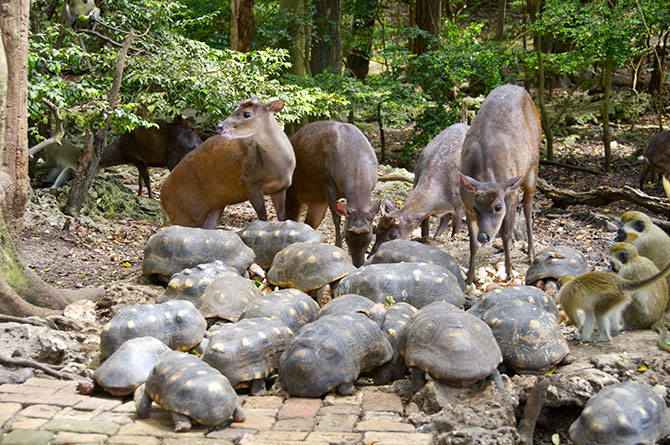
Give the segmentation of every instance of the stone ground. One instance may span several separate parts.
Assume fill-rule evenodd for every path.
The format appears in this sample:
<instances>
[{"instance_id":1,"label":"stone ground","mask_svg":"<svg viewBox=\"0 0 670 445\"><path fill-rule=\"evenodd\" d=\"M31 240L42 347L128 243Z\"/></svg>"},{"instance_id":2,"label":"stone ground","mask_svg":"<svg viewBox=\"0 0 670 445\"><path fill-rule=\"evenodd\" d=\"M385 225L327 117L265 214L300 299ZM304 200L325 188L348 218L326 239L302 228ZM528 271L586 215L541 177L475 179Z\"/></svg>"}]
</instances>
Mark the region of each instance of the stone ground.
<instances>
[{"instance_id":1,"label":"stone ground","mask_svg":"<svg viewBox=\"0 0 670 445\"><path fill-rule=\"evenodd\" d=\"M431 443L431 435L417 430L405 417L406 403L388 386L360 388L354 396L327 395L324 399L287 398L276 396L240 396L246 417L246 422L231 424L228 428L211 431L196 425L189 433L173 433L169 414L153 403L150 419L137 419L134 401L100 395L93 397L76 393L76 382L33 377L22 384L0 384L0 424L4 433L0 433L0 441L3 445L16 444L90 444L95 443L141 445L188 443L193 444L346 444L422 445Z\"/></svg>"}]
</instances>

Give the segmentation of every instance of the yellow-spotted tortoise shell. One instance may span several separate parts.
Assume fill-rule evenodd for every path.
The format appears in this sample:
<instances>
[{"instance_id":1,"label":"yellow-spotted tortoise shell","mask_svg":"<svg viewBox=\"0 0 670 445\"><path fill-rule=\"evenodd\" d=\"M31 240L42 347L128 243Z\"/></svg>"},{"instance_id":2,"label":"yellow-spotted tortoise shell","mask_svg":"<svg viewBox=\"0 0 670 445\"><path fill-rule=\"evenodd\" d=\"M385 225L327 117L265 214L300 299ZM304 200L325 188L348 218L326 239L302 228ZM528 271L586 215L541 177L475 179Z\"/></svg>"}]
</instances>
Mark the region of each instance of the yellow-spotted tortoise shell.
<instances>
[{"instance_id":1,"label":"yellow-spotted tortoise shell","mask_svg":"<svg viewBox=\"0 0 670 445\"><path fill-rule=\"evenodd\" d=\"M238 234L244 243L253 250L256 256L254 261L263 268L268 270L271 266L274 258L277 253L286 247L294 243L299 242L313 241L320 242L321 238L320 233L308 225L303 223L288 220L286 221L264 221L256 220L251 223L245 228L238 232Z\"/></svg>"}]
</instances>

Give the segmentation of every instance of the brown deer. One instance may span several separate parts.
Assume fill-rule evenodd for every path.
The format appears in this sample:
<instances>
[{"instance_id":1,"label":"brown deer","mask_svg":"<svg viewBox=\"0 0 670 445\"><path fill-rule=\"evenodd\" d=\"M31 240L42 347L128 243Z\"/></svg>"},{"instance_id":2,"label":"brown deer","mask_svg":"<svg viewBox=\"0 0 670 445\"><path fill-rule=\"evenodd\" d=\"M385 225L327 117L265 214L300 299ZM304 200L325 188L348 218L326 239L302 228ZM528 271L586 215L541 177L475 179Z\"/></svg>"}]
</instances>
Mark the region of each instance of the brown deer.
<instances>
[{"instance_id":1,"label":"brown deer","mask_svg":"<svg viewBox=\"0 0 670 445\"><path fill-rule=\"evenodd\" d=\"M290 186L296 160L290 141L272 114L283 109L284 101L278 100L264 104L254 97L241 103L231 115L217 126L221 136L209 138L184 158L167 177L161 189L161 203L172 224L194 227L215 228L226 205L250 201L260 220L268 220L263 196L270 194L279 220L283 220L286 189Z\"/></svg>"},{"instance_id":2,"label":"brown deer","mask_svg":"<svg viewBox=\"0 0 670 445\"><path fill-rule=\"evenodd\" d=\"M390 201L385 201L385 214L380 218L375 231L375 243L369 254L374 254L382 243L395 239L408 239L412 231L421 223L421 234L424 239L429 236L429 216L441 217L440 222L433 238L440 237L451 219L453 225L452 238L460 229L464 209L459 190L461 157L461 150L468 126L464 124L454 124L442 131L425 147L418 159L415 170L414 188L402 208L396 209Z\"/></svg>"},{"instance_id":3,"label":"brown deer","mask_svg":"<svg viewBox=\"0 0 670 445\"><path fill-rule=\"evenodd\" d=\"M510 254L519 188L523 191L523 206L528 237L528 259L534 258L532 206L532 201L537 181L539 154L542 132L538 113L532 99L523 88L512 85L504 85L496 88L487 96L466 136L462 151L460 192L465 207L470 243L470 257L467 284L473 283L475 271L475 259L479 244L488 245L499 232L503 241L506 274L510 277L512 266Z\"/></svg>"},{"instance_id":4,"label":"brown deer","mask_svg":"<svg viewBox=\"0 0 670 445\"><path fill-rule=\"evenodd\" d=\"M662 173L663 186L666 194L670 199L670 183L667 178L670 176L670 131L663 131L652 138L644 154L645 164L641 173L639 184L641 190L643 190L643 185L649 170L656 169L660 170Z\"/></svg>"},{"instance_id":5,"label":"brown deer","mask_svg":"<svg viewBox=\"0 0 670 445\"><path fill-rule=\"evenodd\" d=\"M374 151L368 140L358 128L351 124L332 121L318 121L306 125L293 135L291 140L296 156L296 166L291 187L287 190L286 215L288 219L296 220L300 217L303 207L307 205L306 223L316 229L324 218L326 211L330 208L335 227L336 245L341 246L341 238L340 229L341 217L345 217L344 236L354 265L358 267L364 264L366 250L370 243L372 235L371 224L380 206L380 201L371 207L371 194L377 180L377 159Z\"/></svg>"}]
</instances>

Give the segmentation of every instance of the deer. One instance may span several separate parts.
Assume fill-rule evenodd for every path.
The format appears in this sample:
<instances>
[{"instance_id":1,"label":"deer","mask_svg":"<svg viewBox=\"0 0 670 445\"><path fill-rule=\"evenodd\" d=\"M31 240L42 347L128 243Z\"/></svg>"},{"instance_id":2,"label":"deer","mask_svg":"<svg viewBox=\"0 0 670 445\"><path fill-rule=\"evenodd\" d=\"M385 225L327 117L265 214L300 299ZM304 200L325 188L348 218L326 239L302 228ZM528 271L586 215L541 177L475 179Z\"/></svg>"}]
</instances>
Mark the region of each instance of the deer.
<instances>
[{"instance_id":1,"label":"deer","mask_svg":"<svg viewBox=\"0 0 670 445\"><path fill-rule=\"evenodd\" d=\"M509 280L513 268L510 255L519 192L522 192L522 205L525 217L528 237L528 253L529 261L534 258L532 202L537 182L539 155L542 132L539 116L531 97L523 88L512 85L502 85L491 91L483 103L466 135L463 145L461 159L460 192L465 209L469 238L470 258L466 284L474 282L476 254L480 244L484 246L490 244L499 232L503 242L506 274Z\"/></svg>"},{"instance_id":2,"label":"deer","mask_svg":"<svg viewBox=\"0 0 670 445\"><path fill-rule=\"evenodd\" d=\"M255 97L241 102L231 115L217 125L220 136L211 137L185 156L166 178L161 189L161 204L171 223L177 225L215 229L226 206L250 200L259 220L267 220L264 195L270 195L279 221L285 219L286 190L291 184L296 158L290 141L272 114L283 110L284 101L279 99L265 104Z\"/></svg>"},{"instance_id":3,"label":"deer","mask_svg":"<svg viewBox=\"0 0 670 445\"><path fill-rule=\"evenodd\" d=\"M102 168L125 164L134 165L138 170L138 196L142 195L142 185L146 185L148 197L153 200L149 171L148 167L166 167L172 171L185 155L200 145L202 141L190 126L179 121L172 123L160 122L157 127L139 127L130 132L122 134L117 140L104 147L98 167Z\"/></svg>"},{"instance_id":4,"label":"deer","mask_svg":"<svg viewBox=\"0 0 670 445\"><path fill-rule=\"evenodd\" d=\"M645 163L641 173L639 184L640 190L643 190L643 186L646 177L649 171L655 168L662 172L662 180L665 193L670 199L670 183L667 178L670 176L670 131L664 131L655 135L651 140L645 151L644 157Z\"/></svg>"},{"instance_id":5,"label":"deer","mask_svg":"<svg viewBox=\"0 0 670 445\"><path fill-rule=\"evenodd\" d=\"M377 181L378 162L374 150L365 136L357 127L352 124L333 121L315 121L304 126L292 136L291 140L296 156L296 166L293 176L293 181L286 193L286 218L297 221L306 205L307 207L305 222L313 228L317 228L325 217L326 211L330 209L335 228L335 243L339 248L343 244L340 229L342 217L344 217L344 237L353 263L357 268L364 264L366 251L372 238L372 222L379 209L381 202L371 205L371 195Z\"/></svg>"},{"instance_id":6,"label":"deer","mask_svg":"<svg viewBox=\"0 0 670 445\"><path fill-rule=\"evenodd\" d=\"M402 208L396 209L392 202L387 199L384 203L384 213L380 218L375 229L375 242L369 254L374 254L382 243L396 239L408 239L413 230L421 224L421 239L426 240L429 235L429 224L430 216L440 217L440 223L434 235L435 240L440 236L452 221L452 237L459 232L464 211L459 189L461 157L461 150L469 125L459 123L449 126L432 139L419 156L415 170L414 187Z\"/></svg>"}]
</instances>

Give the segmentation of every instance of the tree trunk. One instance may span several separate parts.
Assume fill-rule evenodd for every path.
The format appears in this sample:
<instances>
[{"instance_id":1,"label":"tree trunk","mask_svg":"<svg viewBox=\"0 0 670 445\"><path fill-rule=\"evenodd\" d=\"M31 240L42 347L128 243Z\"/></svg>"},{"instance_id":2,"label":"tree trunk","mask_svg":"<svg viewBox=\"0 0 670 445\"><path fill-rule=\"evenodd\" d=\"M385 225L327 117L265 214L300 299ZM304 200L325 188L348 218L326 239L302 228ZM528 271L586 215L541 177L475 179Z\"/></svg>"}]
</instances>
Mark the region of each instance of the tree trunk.
<instances>
[{"instance_id":1,"label":"tree trunk","mask_svg":"<svg viewBox=\"0 0 670 445\"><path fill-rule=\"evenodd\" d=\"M342 49L339 31L342 15L342 0L314 0L313 5L315 9L314 19L314 23L311 35L312 39L312 45L310 61L311 74L316 75L326 70L330 70L339 75L342 69Z\"/></svg>"},{"instance_id":2,"label":"tree trunk","mask_svg":"<svg viewBox=\"0 0 670 445\"><path fill-rule=\"evenodd\" d=\"M301 76L308 72L308 67L305 50L306 35L305 20L306 12L303 0L279 0L279 16L282 23L279 24L281 29L285 30L289 38L283 40L279 42L279 46L288 50L292 64L291 73L296 75Z\"/></svg>"},{"instance_id":3,"label":"tree trunk","mask_svg":"<svg viewBox=\"0 0 670 445\"><path fill-rule=\"evenodd\" d=\"M0 312L16 316L37 315L43 316L63 308L70 302L80 298L90 298L100 294L100 290L66 291L54 288L45 283L33 272L23 264L14 246L21 233L23 216L30 191L28 172L27 115L27 97L29 0L0 0L0 27L2 34L0 45L0 158L3 162L0 166Z\"/></svg>"},{"instance_id":4,"label":"tree trunk","mask_svg":"<svg viewBox=\"0 0 670 445\"><path fill-rule=\"evenodd\" d=\"M535 34L534 39L534 44L538 61L537 81L538 91L538 99L540 110L542 124L547 143L546 159L552 162L554 158L553 149L553 139L551 130L546 109L545 98L545 90L544 85L545 75L542 48L542 32L538 29ZM541 1L538 0L535 5L536 6L534 17L536 21L540 16Z\"/></svg>"},{"instance_id":5,"label":"tree trunk","mask_svg":"<svg viewBox=\"0 0 670 445\"><path fill-rule=\"evenodd\" d=\"M502 42L503 41L505 21L506 21L506 12L507 0L498 0L498 9L496 29L496 41Z\"/></svg>"},{"instance_id":6,"label":"tree trunk","mask_svg":"<svg viewBox=\"0 0 670 445\"><path fill-rule=\"evenodd\" d=\"M251 50L251 44L255 34L255 23L253 11L254 5L254 0L231 0L231 49L236 51L247 52Z\"/></svg>"},{"instance_id":7,"label":"tree trunk","mask_svg":"<svg viewBox=\"0 0 670 445\"><path fill-rule=\"evenodd\" d=\"M349 54L346 60L346 64L356 78L361 80L366 78L369 72L369 66L374 26L378 15L379 7L379 0L356 0L354 5L353 18L352 33L354 41Z\"/></svg>"},{"instance_id":8,"label":"tree trunk","mask_svg":"<svg viewBox=\"0 0 670 445\"><path fill-rule=\"evenodd\" d=\"M605 151L604 168L605 172L610 172L612 159L611 148L610 128L609 121L609 110L611 87L611 83L613 64L613 58L609 55L604 62L604 71L603 76L604 90L604 94L601 115L602 113L603 135L603 142Z\"/></svg>"},{"instance_id":9,"label":"tree trunk","mask_svg":"<svg viewBox=\"0 0 670 445\"><path fill-rule=\"evenodd\" d=\"M424 35L419 35L410 40L410 51L416 55L420 55L427 51L431 46L435 46L441 30L442 0L416 0L416 2L410 5L411 9L410 16L413 20L410 25L413 25L426 32L431 36L427 39Z\"/></svg>"}]
</instances>

